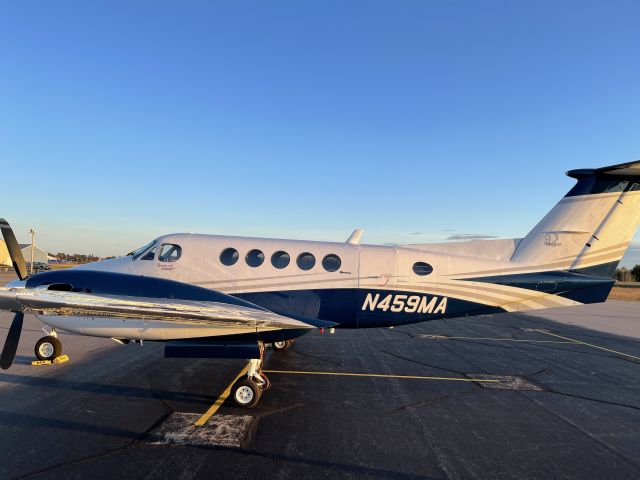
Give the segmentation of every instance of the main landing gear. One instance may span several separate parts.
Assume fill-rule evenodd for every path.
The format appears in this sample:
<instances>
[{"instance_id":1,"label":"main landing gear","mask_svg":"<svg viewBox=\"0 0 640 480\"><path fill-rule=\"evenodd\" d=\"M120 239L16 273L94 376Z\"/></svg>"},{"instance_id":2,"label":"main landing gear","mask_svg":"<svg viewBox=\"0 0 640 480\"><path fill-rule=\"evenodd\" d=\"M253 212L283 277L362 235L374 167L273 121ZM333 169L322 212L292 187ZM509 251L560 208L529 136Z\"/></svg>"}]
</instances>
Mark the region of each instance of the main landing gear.
<instances>
[{"instance_id":1,"label":"main landing gear","mask_svg":"<svg viewBox=\"0 0 640 480\"><path fill-rule=\"evenodd\" d=\"M289 349L293 343L293 340L286 340L282 341L279 341L272 343L274 351L283 351Z\"/></svg>"},{"instance_id":2,"label":"main landing gear","mask_svg":"<svg viewBox=\"0 0 640 480\"><path fill-rule=\"evenodd\" d=\"M260 359L249 359L249 365L246 377L238 380L233 386L231 390L231 394L236 405L243 408L250 408L255 406L260 399L263 392L271 387L271 383L264 373L262 373L262 369L265 347L261 341L259 345L260 351Z\"/></svg>"},{"instance_id":3,"label":"main landing gear","mask_svg":"<svg viewBox=\"0 0 640 480\"><path fill-rule=\"evenodd\" d=\"M56 331L52 329L47 336L40 338L35 345L35 354L38 360L47 360L52 361L62 354L62 345L60 340L58 339Z\"/></svg>"},{"instance_id":4,"label":"main landing gear","mask_svg":"<svg viewBox=\"0 0 640 480\"><path fill-rule=\"evenodd\" d=\"M270 381L262 371L265 347L264 342L259 342L260 358L249 360L249 366L247 376L238 380L233 386L231 392L233 399L237 406L245 408L250 408L255 406L259 401L263 392L268 389L271 385ZM274 341L272 345L275 352L284 351L290 348L294 340Z\"/></svg>"}]
</instances>

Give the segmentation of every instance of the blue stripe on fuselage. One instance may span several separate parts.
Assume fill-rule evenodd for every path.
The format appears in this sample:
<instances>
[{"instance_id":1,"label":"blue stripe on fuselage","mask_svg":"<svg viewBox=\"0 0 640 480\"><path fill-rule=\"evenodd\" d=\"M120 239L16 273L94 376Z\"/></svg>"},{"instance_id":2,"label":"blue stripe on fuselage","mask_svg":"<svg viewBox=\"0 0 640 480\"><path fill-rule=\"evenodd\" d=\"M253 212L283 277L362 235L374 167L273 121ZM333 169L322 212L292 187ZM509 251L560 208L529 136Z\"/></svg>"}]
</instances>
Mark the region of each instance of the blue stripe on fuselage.
<instances>
[{"instance_id":1,"label":"blue stripe on fuselage","mask_svg":"<svg viewBox=\"0 0 640 480\"><path fill-rule=\"evenodd\" d=\"M394 326L421 322L430 320L504 312L501 308L458 299L413 292L392 290L343 289L308 289L300 290L240 293L234 295L279 314L289 316L304 321L308 319L317 319L337 323L336 327L349 328L364 328ZM422 305L422 312L428 312L430 307L432 313L411 312L412 307L407 306L407 300L411 297L418 297L418 305ZM446 309L434 313L445 297ZM376 300L373 309L371 300L363 310L369 294ZM390 296L388 303L382 303ZM391 311L392 307L398 311Z\"/></svg>"},{"instance_id":2,"label":"blue stripe on fuselage","mask_svg":"<svg viewBox=\"0 0 640 480\"><path fill-rule=\"evenodd\" d=\"M464 279L471 282L481 282L502 285L553 294L583 303L598 303L606 300L615 282L611 277L615 271L619 261L584 268L571 270L546 271L518 274L510 274Z\"/></svg>"}]
</instances>

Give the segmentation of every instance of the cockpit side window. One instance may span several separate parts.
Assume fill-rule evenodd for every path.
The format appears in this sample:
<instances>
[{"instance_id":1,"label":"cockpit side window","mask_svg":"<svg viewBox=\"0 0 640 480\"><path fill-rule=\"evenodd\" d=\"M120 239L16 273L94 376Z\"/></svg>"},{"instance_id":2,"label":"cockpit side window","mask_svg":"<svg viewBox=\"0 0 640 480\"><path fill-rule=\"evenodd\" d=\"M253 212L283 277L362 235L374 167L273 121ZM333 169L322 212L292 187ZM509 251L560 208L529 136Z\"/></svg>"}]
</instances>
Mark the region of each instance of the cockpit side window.
<instances>
[{"instance_id":1,"label":"cockpit side window","mask_svg":"<svg viewBox=\"0 0 640 480\"><path fill-rule=\"evenodd\" d=\"M143 246L127 254L132 256L134 260L138 258L144 253L148 250L155 245L155 240L154 240Z\"/></svg>"},{"instance_id":2,"label":"cockpit side window","mask_svg":"<svg viewBox=\"0 0 640 480\"><path fill-rule=\"evenodd\" d=\"M143 260L154 260L155 256L156 249L155 245L153 248L143 255L140 259Z\"/></svg>"},{"instance_id":3,"label":"cockpit side window","mask_svg":"<svg viewBox=\"0 0 640 480\"><path fill-rule=\"evenodd\" d=\"M175 262L180 259L182 253L182 249L179 245L175 244L162 244L159 253L158 260L162 262Z\"/></svg>"}]
</instances>

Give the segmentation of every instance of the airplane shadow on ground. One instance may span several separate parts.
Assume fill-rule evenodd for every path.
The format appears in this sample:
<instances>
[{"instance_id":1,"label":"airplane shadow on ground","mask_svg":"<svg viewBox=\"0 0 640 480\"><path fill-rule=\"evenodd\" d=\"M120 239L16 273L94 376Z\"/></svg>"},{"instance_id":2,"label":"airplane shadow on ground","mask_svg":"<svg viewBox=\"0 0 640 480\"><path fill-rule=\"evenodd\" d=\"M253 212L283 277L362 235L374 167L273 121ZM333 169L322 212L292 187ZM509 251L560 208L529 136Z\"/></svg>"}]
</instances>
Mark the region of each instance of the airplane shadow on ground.
<instances>
[{"instance_id":1,"label":"airplane shadow on ground","mask_svg":"<svg viewBox=\"0 0 640 480\"><path fill-rule=\"evenodd\" d=\"M331 477L336 478L349 477L353 475L362 475L368 478L399 479L432 480L444 477L431 477L418 474L401 472L364 465L343 463L344 462L316 459L308 458L304 458L300 456L286 454L272 453L264 453L253 449L249 451L241 449L234 449L226 447L211 447L213 449L226 450L238 455L259 458L276 463L291 464L295 464L312 467L320 467L331 472ZM204 447L206 449L210 447Z\"/></svg>"},{"instance_id":2,"label":"airplane shadow on ground","mask_svg":"<svg viewBox=\"0 0 640 480\"><path fill-rule=\"evenodd\" d=\"M34 357L22 355L16 355L15 359L14 360L14 364L27 365L31 365L32 361L38 360Z\"/></svg>"},{"instance_id":3,"label":"airplane shadow on ground","mask_svg":"<svg viewBox=\"0 0 640 480\"><path fill-rule=\"evenodd\" d=\"M119 385L110 385L91 382L67 381L53 378L37 377L38 378L8 373L0 374L0 382L5 382L17 385L24 385L35 386L46 389L73 390L89 393L113 395L123 397L132 397L154 399L164 401L188 402L206 405L210 405L218 396L208 395L194 394L187 392L179 392L167 390L161 390Z\"/></svg>"},{"instance_id":4,"label":"airplane shadow on ground","mask_svg":"<svg viewBox=\"0 0 640 480\"><path fill-rule=\"evenodd\" d=\"M0 424L4 426L29 426L35 428L49 428L79 431L109 436L121 437L130 439L134 439L140 437L140 432L110 427L89 424L60 419L55 419L32 415L10 412L0 411Z\"/></svg>"}]
</instances>

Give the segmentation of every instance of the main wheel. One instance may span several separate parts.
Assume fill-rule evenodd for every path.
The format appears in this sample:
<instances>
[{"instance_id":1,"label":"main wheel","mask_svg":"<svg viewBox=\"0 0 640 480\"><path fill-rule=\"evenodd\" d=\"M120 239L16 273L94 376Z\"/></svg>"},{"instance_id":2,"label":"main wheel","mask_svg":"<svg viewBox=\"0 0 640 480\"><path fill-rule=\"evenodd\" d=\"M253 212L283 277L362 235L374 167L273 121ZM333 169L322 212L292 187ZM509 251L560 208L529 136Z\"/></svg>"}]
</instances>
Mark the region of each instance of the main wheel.
<instances>
[{"instance_id":1,"label":"main wheel","mask_svg":"<svg viewBox=\"0 0 640 480\"><path fill-rule=\"evenodd\" d=\"M287 341L282 341L274 342L273 345L273 349L276 351L283 351L288 349L293 344L293 340L285 340Z\"/></svg>"},{"instance_id":2,"label":"main wheel","mask_svg":"<svg viewBox=\"0 0 640 480\"><path fill-rule=\"evenodd\" d=\"M36 357L40 360L51 360L51 361L61 355L62 351L62 345L59 339L55 337L51 336L47 336L40 339L36 342L35 349L34 348Z\"/></svg>"},{"instance_id":3,"label":"main wheel","mask_svg":"<svg viewBox=\"0 0 640 480\"><path fill-rule=\"evenodd\" d=\"M244 378L234 384L232 391L233 399L237 406L244 408L250 408L255 406L261 397L262 391L256 382L248 378Z\"/></svg>"}]
</instances>

